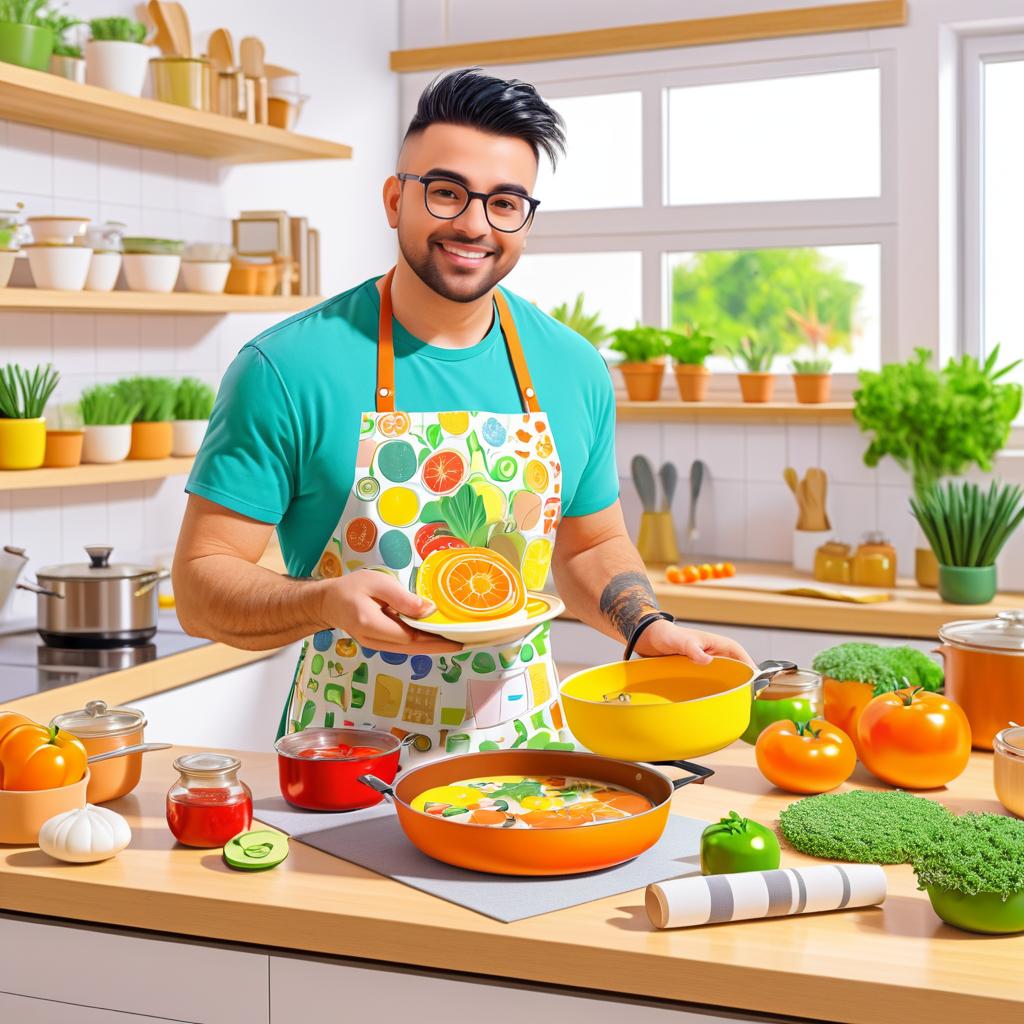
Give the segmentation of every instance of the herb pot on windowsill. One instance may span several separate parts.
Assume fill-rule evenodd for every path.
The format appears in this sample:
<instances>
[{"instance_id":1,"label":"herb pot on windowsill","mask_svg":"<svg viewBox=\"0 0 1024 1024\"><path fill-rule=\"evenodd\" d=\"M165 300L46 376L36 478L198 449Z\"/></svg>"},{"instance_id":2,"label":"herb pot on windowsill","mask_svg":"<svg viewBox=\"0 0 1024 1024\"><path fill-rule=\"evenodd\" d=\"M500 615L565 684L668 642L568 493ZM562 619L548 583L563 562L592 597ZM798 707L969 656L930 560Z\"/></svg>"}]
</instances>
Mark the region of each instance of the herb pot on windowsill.
<instances>
[{"instance_id":1,"label":"herb pot on windowsill","mask_svg":"<svg viewBox=\"0 0 1024 1024\"><path fill-rule=\"evenodd\" d=\"M664 358L645 362L624 362L619 364L619 368L623 375L629 399L633 401L655 401L660 398L665 369Z\"/></svg>"},{"instance_id":2,"label":"herb pot on windowsill","mask_svg":"<svg viewBox=\"0 0 1024 1024\"><path fill-rule=\"evenodd\" d=\"M199 450L209 423L208 419L200 420L173 420L172 425L173 441L171 455L175 457L187 457L194 456Z\"/></svg>"},{"instance_id":3,"label":"herb pot on windowsill","mask_svg":"<svg viewBox=\"0 0 1024 1024\"><path fill-rule=\"evenodd\" d=\"M97 424L85 426L82 461L89 464L111 464L123 461L127 458L131 446L132 436L132 423L122 424Z\"/></svg>"},{"instance_id":4,"label":"herb pot on windowsill","mask_svg":"<svg viewBox=\"0 0 1024 1024\"><path fill-rule=\"evenodd\" d=\"M948 603L971 605L988 603L995 597L997 586L997 574L996 565L967 567L955 566L946 566L940 564L938 568L938 586L939 596Z\"/></svg>"},{"instance_id":5,"label":"herb pot on windowsill","mask_svg":"<svg viewBox=\"0 0 1024 1024\"><path fill-rule=\"evenodd\" d=\"M44 416L36 418L0 418L0 470L16 470L35 469L41 467L44 460L46 445L46 429Z\"/></svg>"},{"instance_id":6,"label":"herb pot on windowsill","mask_svg":"<svg viewBox=\"0 0 1024 1024\"><path fill-rule=\"evenodd\" d=\"M133 96L141 96L145 82L152 50L144 44L117 40L91 40L85 45L86 79L88 84L97 86Z\"/></svg>"},{"instance_id":7,"label":"herb pot on windowsill","mask_svg":"<svg viewBox=\"0 0 1024 1024\"><path fill-rule=\"evenodd\" d=\"M169 458L173 447L173 425L171 421L136 421L131 424L131 446L127 456L129 460L155 460Z\"/></svg>"},{"instance_id":8,"label":"herb pot on windowsill","mask_svg":"<svg viewBox=\"0 0 1024 1024\"><path fill-rule=\"evenodd\" d=\"M766 403L771 401L774 395L775 375L770 372L741 372L737 374L744 403Z\"/></svg>"},{"instance_id":9,"label":"herb pot on windowsill","mask_svg":"<svg viewBox=\"0 0 1024 1024\"><path fill-rule=\"evenodd\" d=\"M706 399L710 378L710 372L704 365L696 364L676 363L674 369L681 400L689 402L700 402Z\"/></svg>"},{"instance_id":10,"label":"herb pot on windowsill","mask_svg":"<svg viewBox=\"0 0 1024 1024\"><path fill-rule=\"evenodd\" d=\"M79 430L46 430L45 453L43 466L47 468L73 468L81 464L84 439L84 430Z\"/></svg>"},{"instance_id":11,"label":"herb pot on windowsill","mask_svg":"<svg viewBox=\"0 0 1024 1024\"><path fill-rule=\"evenodd\" d=\"M792 377L798 404L816 404L827 403L830 399L832 378L830 373L793 373Z\"/></svg>"},{"instance_id":12,"label":"herb pot on windowsill","mask_svg":"<svg viewBox=\"0 0 1024 1024\"><path fill-rule=\"evenodd\" d=\"M48 27L30 25L12 22L0 22L0 62L5 62L40 71L47 71L54 44L54 32Z\"/></svg>"}]
</instances>

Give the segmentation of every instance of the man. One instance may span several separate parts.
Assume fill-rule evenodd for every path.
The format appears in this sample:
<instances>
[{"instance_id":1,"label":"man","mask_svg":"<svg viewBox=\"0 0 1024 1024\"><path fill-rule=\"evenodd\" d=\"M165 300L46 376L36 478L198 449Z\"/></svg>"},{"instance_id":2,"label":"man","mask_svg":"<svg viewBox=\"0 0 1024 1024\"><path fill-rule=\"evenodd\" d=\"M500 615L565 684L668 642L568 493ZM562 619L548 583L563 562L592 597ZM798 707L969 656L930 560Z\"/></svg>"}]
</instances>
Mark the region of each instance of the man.
<instances>
[{"instance_id":1,"label":"man","mask_svg":"<svg viewBox=\"0 0 1024 1024\"><path fill-rule=\"evenodd\" d=\"M559 593L574 616L623 644L646 622L635 649L645 656L682 654L701 664L715 654L750 661L738 643L650 616L658 609L644 566L623 525L614 455L614 394L605 363L587 342L531 304L497 288L523 251L538 202L532 195L541 151L554 161L565 143L561 118L524 82L498 80L471 69L444 75L425 90L401 147L397 170L383 185L384 209L400 250L395 268L266 331L243 348L224 377L209 429L187 487L190 497L176 553L174 583L179 617L186 630L245 649L269 649L307 636L281 731L349 722L413 736L416 751L439 753L519 744L573 746L561 718L546 621L512 645L462 647L406 622L434 614L486 618L515 600L521 586L540 591L552 566ZM290 574L284 578L256 565L276 525Z\"/></svg>"}]
</instances>

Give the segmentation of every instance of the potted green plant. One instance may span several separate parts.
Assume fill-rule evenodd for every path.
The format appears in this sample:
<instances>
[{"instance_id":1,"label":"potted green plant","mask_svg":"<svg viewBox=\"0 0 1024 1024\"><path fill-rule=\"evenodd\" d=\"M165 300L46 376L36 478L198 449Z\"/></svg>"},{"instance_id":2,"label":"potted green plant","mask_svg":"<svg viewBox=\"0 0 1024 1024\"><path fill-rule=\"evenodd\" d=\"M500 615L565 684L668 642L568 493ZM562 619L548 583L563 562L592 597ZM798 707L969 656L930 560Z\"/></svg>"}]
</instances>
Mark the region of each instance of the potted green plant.
<instances>
[{"instance_id":1,"label":"potted green plant","mask_svg":"<svg viewBox=\"0 0 1024 1024\"><path fill-rule=\"evenodd\" d=\"M794 358L791 363L794 386L798 403L809 404L818 404L828 402L831 395L831 361L823 356L810 359L802 360Z\"/></svg>"},{"instance_id":2,"label":"potted green plant","mask_svg":"<svg viewBox=\"0 0 1024 1024\"><path fill-rule=\"evenodd\" d=\"M621 354L623 358L619 364L629 397L632 401L653 401L660 397L665 368L667 348L664 332L660 329L637 324L634 328L621 328L614 331L610 349Z\"/></svg>"},{"instance_id":3,"label":"potted green plant","mask_svg":"<svg viewBox=\"0 0 1024 1024\"><path fill-rule=\"evenodd\" d=\"M569 327L590 342L595 348L599 348L609 335L607 328L601 323L599 313L588 314L584 310L584 293L577 294L573 307L570 309L568 303L562 303L549 311L550 316Z\"/></svg>"},{"instance_id":4,"label":"potted green plant","mask_svg":"<svg viewBox=\"0 0 1024 1024\"><path fill-rule=\"evenodd\" d=\"M85 46L87 83L134 96L140 96L144 86L151 50L143 44L147 31L145 25L128 17L109 17L89 20L90 39Z\"/></svg>"},{"instance_id":5,"label":"potted green plant","mask_svg":"<svg viewBox=\"0 0 1024 1024\"><path fill-rule=\"evenodd\" d=\"M79 465L81 461L84 441L84 435L77 403L58 404L45 412L46 424L46 444L43 468L73 468Z\"/></svg>"},{"instance_id":6,"label":"potted green plant","mask_svg":"<svg viewBox=\"0 0 1024 1024\"><path fill-rule=\"evenodd\" d=\"M47 22L46 7L48 0L0 0L0 61L42 71L47 69L54 45L54 33Z\"/></svg>"},{"instance_id":7,"label":"potted green plant","mask_svg":"<svg viewBox=\"0 0 1024 1024\"><path fill-rule=\"evenodd\" d=\"M85 63L81 47L68 41L67 34L71 29L83 24L81 20L62 11L50 10L46 15L46 22L51 29L54 37L53 51L48 64L50 73L81 83L85 83Z\"/></svg>"},{"instance_id":8,"label":"potted green plant","mask_svg":"<svg viewBox=\"0 0 1024 1024\"><path fill-rule=\"evenodd\" d=\"M51 364L37 365L31 372L16 364L8 364L0 370L0 469L7 470L35 469L43 464L46 446L46 424L44 410L60 379L59 374Z\"/></svg>"},{"instance_id":9,"label":"potted green plant","mask_svg":"<svg viewBox=\"0 0 1024 1024\"><path fill-rule=\"evenodd\" d=\"M127 458L132 439L132 423L140 409L139 400L126 398L114 384L100 384L82 391L79 402L79 411L84 427L82 461L86 463L110 464L122 461Z\"/></svg>"},{"instance_id":10,"label":"potted green plant","mask_svg":"<svg viewBox=\"0 0 1024 1024\"><path fill-rule=\"evenodd\" d=\"M934 486L921 498L911 497L912 513L922 529L939 563L938 591L944 601L961 604L980 604L989 602L996 593L996 559L1006 542L1024 518L1024 492L1019 486L993 482L985 492L975 483L948 483L943 486Z\"/></svg>"},{"instance_id":11,"label":"potted green plant","mask_svg":"<svg viewBox=\"0 0 1024 1024\"><path fill-rule=\"evenodd\" d=\"M204 382L195 378L183 378L177 386L173 427L172 456L185 457L195 455L201 444L207 428L215 399L214 389Z\"/></svg>"},{"instance_id":12,"label":"potted green plant","mask_svg":"<svg viewBox=\"0 0 1024 1024\"><path fill-rule=\"evenodd\" d=\"M177 382L168 378L139 376L120 380L114 387L123 400L137 408L131 427L131 446L127 456L129 460L151 460L169 458L173 444L173 422L177 395Z\"/></svg>"},{"instance_id":13,"label":"potted green plant","mask_svg":"<svg viewBox=\"0 0 1024 1024\"><path fill-rule=\"evenodd\" d=\"M668 346L668 352L674 363L674 370L681 401L703 401L706 397L711 373L704 364L706 359L713 353L715 346L714 336L702 332L697 324L686 324L682 332L664 331Z\"/></svg>"},{"instance_id":14,"label":"potted green plant","mask_svg":"<svg viewBox=\"0 0 1024 1024\"><path fill-rule=\"evenodd\" d=\"M752 333L741 339L739 343L730 347L729 351L738 370L738 377L743 400L747 403L763 403L771 401L774 393L775 377L771 370L774 359L778 351L778 344L773 338L761 338Z\"/></svg>"},{"instance_id":15,"label":"potted green plant","mask_svg":"<svg viewBox=\"0 0 1024 1024\"><path fill-rule=\"evenodd\" d=\"M993 457L1006 443L1021 406L1021 385L1001 380L1019 364L1020 360L998 369L999 346L995 347L983 364L970 355L951 359L940 372L931 367L932 353L920 348L909 362L887 364L878 371L859 371L859 386L854 392L854 420L872 438L863 456L865 464L874 468L886 456L893 458L911 477L913 492L919 503L942 478L962 475L972 464L991 472ZM938 562L929 547L919 547L916 556L916 578L920 586L935 587L938 581Z\"/></svg>"}]
</instances>

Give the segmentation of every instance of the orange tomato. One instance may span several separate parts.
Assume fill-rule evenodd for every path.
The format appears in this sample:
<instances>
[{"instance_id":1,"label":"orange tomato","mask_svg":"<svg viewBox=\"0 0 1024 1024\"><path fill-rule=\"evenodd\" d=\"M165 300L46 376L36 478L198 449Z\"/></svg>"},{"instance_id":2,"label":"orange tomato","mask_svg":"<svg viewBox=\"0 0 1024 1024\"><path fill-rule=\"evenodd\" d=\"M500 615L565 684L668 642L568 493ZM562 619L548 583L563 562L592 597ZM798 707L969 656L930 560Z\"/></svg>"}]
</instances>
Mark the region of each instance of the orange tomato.
<instances>
[{"instance_id":1,"label":"orange tomato","mask_svg":"<svg viewBox=\"0 0 1024 1024\"><path fill-rule=\"evenodd\" d=\"M736 575L736 568L734 564L730 562L725 562L723 565L723 573L724 577L732 577Z\"/></svg>"},{"instance_id":2,"label":"orange tomato","mask_svg":"<svg viewBox=\"0 0 1024 1024\"><path fill-rule=\"evenodd\" d=\"M944 696L916 688L885 693L872 699L863 710L857 725L858 750L865 767L880 779L892 785L910 789L928 789L942 786L959 776L967 766L971 748L971 729L966 715L960 706Z\"/></svg>"},{"instance_id":3,"label":"orange tomato","mask_svg":"<svg viewBox=\"0 0 1024 1024\"><path fill-rule=\"evenodd\" d=\"M719 562L712 566L713 578L724 578L726 574L725 571L725 563Z\"/></svg>"},{"instance_id":4,"label":"orange tomato","mask_svg":"<svg viewBox=\"0 0 1024 1024\"><path fill-rule=\"evenodd\" d=\"M73 735L55 728L30 723L17 725L6 733L0 741L0 770L6 790L38 790L55 788L76 783L81 780L87 770L87 753L81 742Z\"/></svg>"},{"instance_id":5,"label":"orange tomato","mask_svg":"<svg viewBox=\"0 0 1024 1024\"><path fill-rule=\"evenodd\" d=\"M808 722L775 721L766 727L756 741L755 754L758 767L766 779L781 789L794 793L815 794L834 789L849 778L856 765L856 754L852 743L846 734L823 719L814 719Z\"/></svg>"},{"instance_id":6,"label":"orange tomato","mask_svg":"<svg viewBox=\"0 0 1024 1024\"><path fill-rule=\"evenodd\" d=\"M699 577L702 580L710 579L713 575L713 570L710 564L705 563L698 567Z\"/></svg>"},{"instance_id":7,"label":"orange tomato","mask_svg":"<svg viewBox=\"0 0 1024 1024\"><path fill-rule=\"evenodd\" d=\"M688 565L683 568L683 581L686 583L696 582L700 577L699 568L693 565Z\"/></svg>"},{"instance_id":8,"label":"orange tomato","mask_svg":"<svg viewBox=\"0 0 1024 1024\"><path fill-rule=\"evenodd\" d=\"M675 584L679 584L683 582L683 571L677 566L671 566L666 570L665 577L667 582Z\"/></svg>"}]
</instances>

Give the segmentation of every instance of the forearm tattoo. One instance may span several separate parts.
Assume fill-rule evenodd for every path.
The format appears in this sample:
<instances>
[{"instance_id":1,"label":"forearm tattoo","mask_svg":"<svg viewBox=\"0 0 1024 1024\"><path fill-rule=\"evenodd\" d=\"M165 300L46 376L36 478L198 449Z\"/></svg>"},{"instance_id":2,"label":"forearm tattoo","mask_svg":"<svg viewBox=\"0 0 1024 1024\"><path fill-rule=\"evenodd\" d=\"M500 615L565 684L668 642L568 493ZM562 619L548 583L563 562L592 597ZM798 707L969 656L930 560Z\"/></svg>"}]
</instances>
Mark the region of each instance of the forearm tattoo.
<instances>
[{"instance_id":1,"label":"forearm tattoo","mask_svg":"<svg viewBox=\"0 0 1024 1024\"><path fill-rule=\"evenodd\" d=\"M615 575L603 590L600 599L600 611L606 616L619 632L623 639L628 639L636 625L643 615L657 609L658 605L649 580L645 574L637 571L627 571Z\"/></svg>"}]
</instances>

